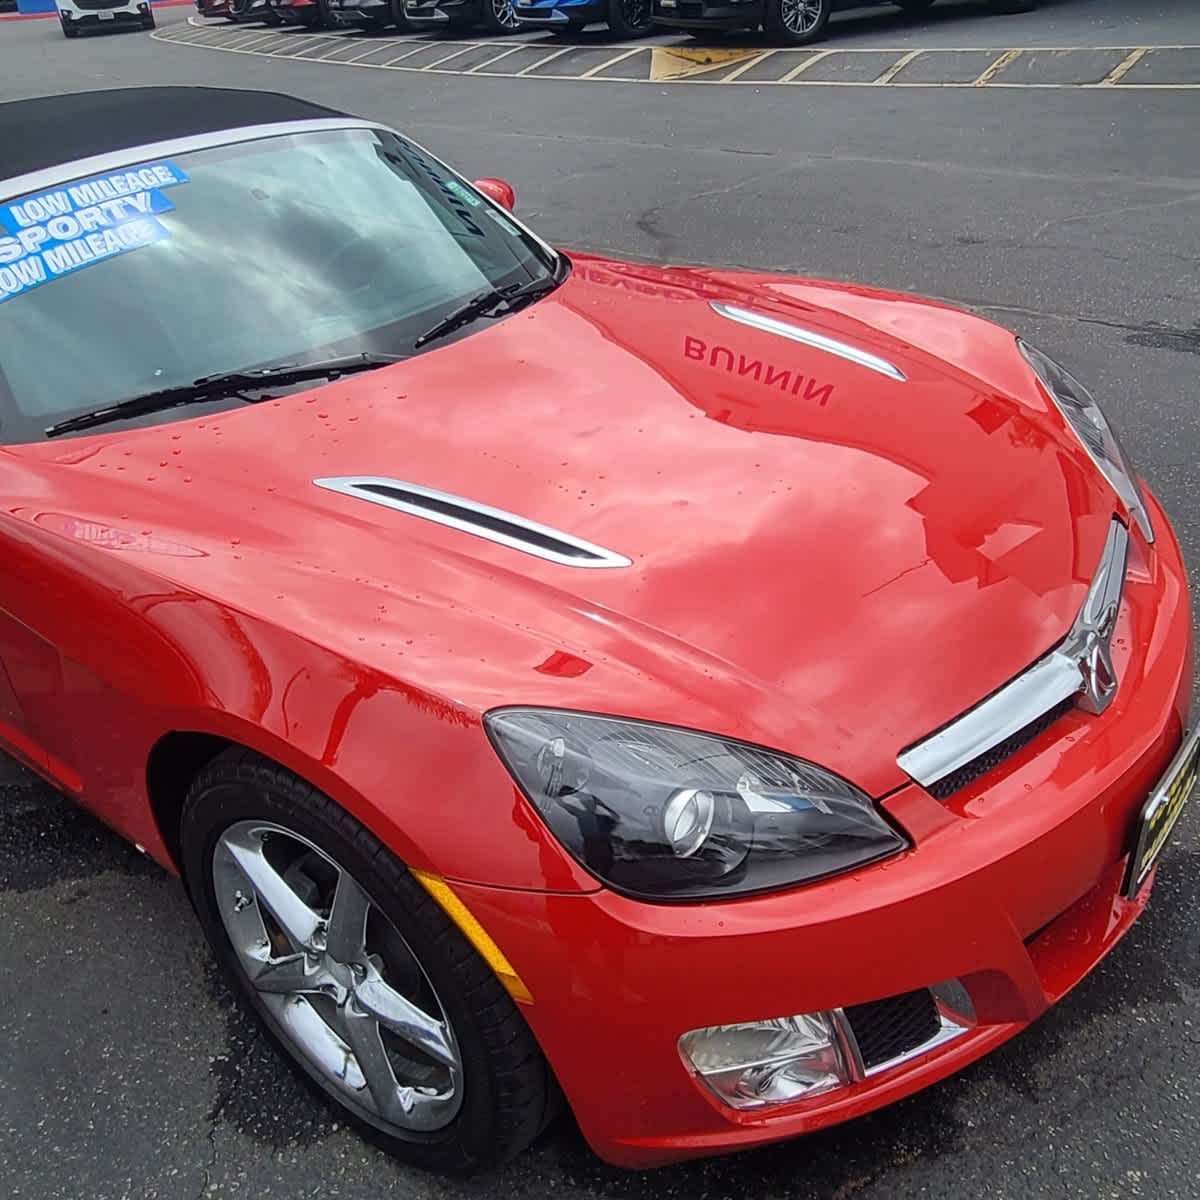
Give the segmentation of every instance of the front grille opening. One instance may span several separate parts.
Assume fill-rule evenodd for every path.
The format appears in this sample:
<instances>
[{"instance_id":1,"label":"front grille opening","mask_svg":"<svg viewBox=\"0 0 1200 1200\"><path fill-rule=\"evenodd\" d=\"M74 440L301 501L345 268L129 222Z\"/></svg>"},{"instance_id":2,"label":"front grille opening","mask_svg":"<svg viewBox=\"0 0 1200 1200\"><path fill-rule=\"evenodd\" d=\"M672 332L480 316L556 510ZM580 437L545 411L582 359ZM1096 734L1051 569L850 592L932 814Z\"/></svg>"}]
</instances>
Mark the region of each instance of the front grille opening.
<instances>
[{"instance_id":1,"label":"front grille opening","mask_svg":"<svg viewBox=\"0 0 1200 1200\"><path fill-rule=\"evenodd\" d=\"M943 778L927 786L927 791L938 800L945 800L964 787L989 773L1029 744L1075 706L1074 697L1068 697L1019 731Z\"/></svg>"},{"instance_id":2,"label":"front grille opening","mask_svg":"<svg viewBox=\"0 0 1200 1200\"><path fill-rule=\"evenodd\" d=\"M941 1030L941 1023L932 994L927 988L881 1000L844 1008L844 1013L858 1046L864 1068L868 1071L918 1048L933 1039Z\"/></svg>"}]
</instances>

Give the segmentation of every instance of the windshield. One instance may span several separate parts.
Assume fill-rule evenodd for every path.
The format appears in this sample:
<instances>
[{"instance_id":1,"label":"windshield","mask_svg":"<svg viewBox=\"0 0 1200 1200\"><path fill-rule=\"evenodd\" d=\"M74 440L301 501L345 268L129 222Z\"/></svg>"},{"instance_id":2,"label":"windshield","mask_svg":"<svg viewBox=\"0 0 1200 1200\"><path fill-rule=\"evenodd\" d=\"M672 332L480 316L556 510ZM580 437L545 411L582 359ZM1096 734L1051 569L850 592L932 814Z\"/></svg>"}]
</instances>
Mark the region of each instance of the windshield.
<instances>
[{"instance_id":1,"label":"windshield","mask_svg":"<svg viewBox=\"0 0 1200 1200\"><path fill-rule=\"evenodd\" d=\"M0 203L0 443L37 440L56 422L150 392L189 384L202 377L358 354L407 356L431 325L481 292L551 278L558 260L494 205L417 147L390 132L356 129L278 136L145 162ZM137 416L121 426L176 420L239 403L233 396L190 408Z\"/></svg>"}]
</instances>

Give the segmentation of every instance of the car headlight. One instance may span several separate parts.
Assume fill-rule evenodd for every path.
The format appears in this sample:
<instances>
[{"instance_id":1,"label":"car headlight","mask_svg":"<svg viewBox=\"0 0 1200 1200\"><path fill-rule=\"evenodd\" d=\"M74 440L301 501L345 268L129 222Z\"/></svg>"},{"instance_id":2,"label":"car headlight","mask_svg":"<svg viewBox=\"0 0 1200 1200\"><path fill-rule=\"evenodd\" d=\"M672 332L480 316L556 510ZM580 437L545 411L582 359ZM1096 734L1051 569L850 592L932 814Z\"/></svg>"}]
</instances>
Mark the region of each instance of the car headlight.
<instances>
[{"instance_id":1,"label":"car headlight","mask_svg":"<svg viewBox=\"0 0 1200 1200\"><path fill-rule=\"evenodd\" d=\"M1093 461L1111 485L1148 542L1154 542L1154 531L1136 473L1113 429L1090 392L1065 369L1034 347L1018 339L1019 349Z\"/></svg>"},{"instance_id":2,"label":"car headlight","mask_svg":"<svg viewBox=\"0 0 1200 1200\"><path fill-rule=\"evenodd\" d=\"M757 892L806 882L861 866L902 850L908 843L883 819L868 796L844 780L810 763L734 740L646 722L542 709L501 709L488 714L484 721L500 757L560 842L588 869L618 890L645 897L683 899Z\"/></svg>"}]
</instances>

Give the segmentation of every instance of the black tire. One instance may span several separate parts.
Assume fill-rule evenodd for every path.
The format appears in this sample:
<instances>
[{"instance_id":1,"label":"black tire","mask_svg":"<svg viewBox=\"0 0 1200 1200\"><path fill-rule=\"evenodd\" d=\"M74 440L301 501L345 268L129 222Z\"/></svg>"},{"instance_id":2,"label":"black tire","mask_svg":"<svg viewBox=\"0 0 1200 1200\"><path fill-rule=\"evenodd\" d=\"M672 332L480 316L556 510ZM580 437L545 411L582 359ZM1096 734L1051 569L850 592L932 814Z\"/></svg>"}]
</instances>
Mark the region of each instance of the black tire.
<instances>
[{"instance_id":1,"label":"black tire","mask_svg":"<svg viewBox=\"0 0 1200 1200\"><path fill-rule=\"evenodd\" d=\"M652 0L608 0L607 15L607 22L612 33L623 40L645 37L655 30Z\"/></svg>"},{"instance_id":2,"label":"black tire","mask_svg":"<svg viewBox=\"0 0 1200 1200\"><path fill-rule=\"evenodd\" d=\"M988 7L997 14L1009 15L1030 12L1036 7L1036 0L986 0Z\"/></svg>"},{"instance_id":3,"label":"black tire","mask_svg":"<svg viewBox=\"0 0 1200 1200\"><path fill-rule=\"evenodd\" d=\"M73 23L66 19L60 18L60 22L64 36L69 39L78 38L80 30Z\"/></svg>"},{"instance_id":4,"label":"black tire","mask_svg":"<svg viewBox=\"0 0 1200 1200\"><path fill-rule=\"evenodd\" d=\"M292 23L306 30L315 30L321 28L321 16L314 5L301 9L294 10L292 17Z\"/></svg>"},{"instance_id":5,"label":"black tire","mask_svg":"<svg viewBox=\"0 0 1200 1200\"><path fill-rule=\"evenodd\" d=\"M431 897L387 848L336 804L292 773L248 751L235 749L222 754L200 773L189 790L181 820L182 872L188 892L216 958L237 991L294 1067L378 1144L408 1163L433 1170L464 1172L489 1169L515 1156L539 1134L556 1112L560 1097L553 1077L517 1007L486 964ZM334 1084L294 1049L241 964L219 909L213 866L222 835L240 822L260 820L277 828L304 840L347 872L406 944L440 1004L461 1056L460 1105L448 1125L432 1131L385 1129L357 1110Z\"/></svg>"},{"instance_id":6,"label":"black tire","mask_svg":"<svg viewBox=\"0 0 1200 1200\"><path fill-rule=\"evenodd\" d=\"M142 16L141 24L141 28L147 32L156 28L156 20L152 11L149 11Z\"/></svg>"},{"instance_id":7,"label":"black tire","mask_svg":"<svg viewBox=\"0 0 1200 1200\"><path fill-rule=\"evenodd\" d=\"M893 0L893 2L907 14L916 15L926 12L935 2L935 0Z\"/></svg>"},{"instance_id":8,"label":"black tire","mask_svg":"<svg viewBox=\"0 0 1200 1200\"><path fill-rule=\"evenodd\" d=\"M480 19L486 31L494 35L508 35L517 31L519 27L512 0L481 0Z\"/></svg>"},{"instance_id":9,"label":"black tire","mask_svg":"<svg viewBox=\"0 0 1200 1200\"><path fill-rule=\"evenodd\" d=\"M782 44L791 46L806 45L820 40L824 35L833 7L833 0L765 0L763 25L772 39Z\"/></svg>"}]
</instances>

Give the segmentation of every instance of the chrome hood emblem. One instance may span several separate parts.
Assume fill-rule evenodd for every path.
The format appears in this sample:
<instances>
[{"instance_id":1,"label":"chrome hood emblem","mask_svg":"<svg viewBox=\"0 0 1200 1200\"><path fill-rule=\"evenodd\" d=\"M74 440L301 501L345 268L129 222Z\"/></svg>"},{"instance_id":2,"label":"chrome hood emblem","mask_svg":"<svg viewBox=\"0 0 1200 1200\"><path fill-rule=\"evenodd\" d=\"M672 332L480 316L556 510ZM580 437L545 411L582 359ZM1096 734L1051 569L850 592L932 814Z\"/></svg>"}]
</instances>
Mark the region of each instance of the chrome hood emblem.
<instances>
[{"instance_id":1,"label":"chrome hood emblem","mask_svg":"<svg viewBox=\"0 0 1200 1200\"><path fill-rule=\"evenodd\" d=\"M1066 638L1053 650L985 700L932 735L898 755L897 764L914 779L929 788L1033 724L1072 697L1079 708L1096 715L1106 710L1116 695L1118 684L1111 649L1127 568L1129 533L1123 524L1112 521L1100 563L1083 604Z\"/></svg>"}]
</instances>

